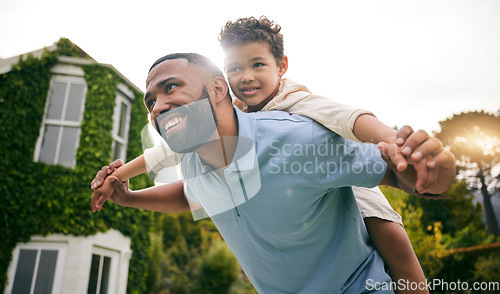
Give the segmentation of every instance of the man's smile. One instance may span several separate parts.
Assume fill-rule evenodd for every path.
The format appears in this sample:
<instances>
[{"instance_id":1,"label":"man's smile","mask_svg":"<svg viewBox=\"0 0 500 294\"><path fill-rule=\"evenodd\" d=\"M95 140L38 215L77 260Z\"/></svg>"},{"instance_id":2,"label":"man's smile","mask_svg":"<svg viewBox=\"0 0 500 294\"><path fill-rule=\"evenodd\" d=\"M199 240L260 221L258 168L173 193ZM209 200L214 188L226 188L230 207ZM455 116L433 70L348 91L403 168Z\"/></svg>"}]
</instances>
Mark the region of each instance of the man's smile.
<instances>
[{"instance_id":1,"label":"man's smile","mask_svg":"<svg viewBox=\"0 0 500 294\"><path fill-rule=\"evenodd\" d=\"M174 129L184 121L186 117L177 115L173 116L175 117L168 116L163 119L160 124L162 127L165 133L167 133L173 130Z\"/></svg>"}]
</instances>

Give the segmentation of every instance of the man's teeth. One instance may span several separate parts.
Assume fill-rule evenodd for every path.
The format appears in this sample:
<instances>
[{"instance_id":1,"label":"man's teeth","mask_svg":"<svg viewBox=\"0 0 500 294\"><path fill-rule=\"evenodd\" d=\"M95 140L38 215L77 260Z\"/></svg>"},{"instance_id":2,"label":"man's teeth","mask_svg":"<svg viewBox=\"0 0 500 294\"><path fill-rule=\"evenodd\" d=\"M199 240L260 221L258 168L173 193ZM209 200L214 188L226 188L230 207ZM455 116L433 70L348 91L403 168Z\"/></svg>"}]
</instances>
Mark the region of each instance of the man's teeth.
<instances>
[{"instance_id":1,"label":"man's teeth","mask_svg":"<svg viewBox=\"0 0 500 294\"><path fill-rule=\"evenodd\" d=\"M164 126L165 130L167 131L176 126L177 125L182 122L182 119L178 118L175 118L167 122Z\"/></svg>"}]
</instances>

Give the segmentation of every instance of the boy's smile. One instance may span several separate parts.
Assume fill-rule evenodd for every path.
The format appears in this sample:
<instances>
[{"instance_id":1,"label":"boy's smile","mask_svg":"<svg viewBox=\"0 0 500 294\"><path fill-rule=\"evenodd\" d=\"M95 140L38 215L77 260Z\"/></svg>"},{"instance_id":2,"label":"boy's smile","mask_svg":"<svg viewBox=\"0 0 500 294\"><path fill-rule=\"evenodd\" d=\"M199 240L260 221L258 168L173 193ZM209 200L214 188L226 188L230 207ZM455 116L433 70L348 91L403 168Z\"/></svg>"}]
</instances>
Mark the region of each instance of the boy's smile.
<instances>
[{"instance_id":1,"label":"boy's smile","mask_svg":"<svg viewBox=\"0 0 500 294\"><path fill-rule=\"evenodd\" d=\"M279 87L280 80L286 71L287 66L285 58L278 64L271 51L270 45L266 43L256 41L240 45L231 46L226 49L225 69L231 89L234 95L246 103L250 109L259 110L277 94Z\"/></svg>"}]
</instances>

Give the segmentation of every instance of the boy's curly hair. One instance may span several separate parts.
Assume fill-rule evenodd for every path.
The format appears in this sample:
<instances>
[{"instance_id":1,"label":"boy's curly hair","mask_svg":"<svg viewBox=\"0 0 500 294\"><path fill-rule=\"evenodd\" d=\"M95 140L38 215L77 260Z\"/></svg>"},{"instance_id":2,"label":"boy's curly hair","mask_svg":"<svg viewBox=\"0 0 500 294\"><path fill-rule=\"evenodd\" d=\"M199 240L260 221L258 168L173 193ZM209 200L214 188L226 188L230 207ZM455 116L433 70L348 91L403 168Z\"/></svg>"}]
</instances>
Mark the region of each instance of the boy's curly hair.
<instances>
[{"instance_id":1,"label":"boy's curly hair","mask_svg":"<svg viewBox=\"0 0 500 294\"><path fill-rule=\"evenodd\" d=\"M271 51L277 62L280 62L284 55L283 35L280 32L281 28L279 24L269 20L265 16L261 16L258 20L254 17L240 18L233 22L229 20L221 30L219 37L220 44L224 50L231 46L239 45L243 45L249 42L258 41L267 43L271 46Z\"/></svg>"}]
</instances>

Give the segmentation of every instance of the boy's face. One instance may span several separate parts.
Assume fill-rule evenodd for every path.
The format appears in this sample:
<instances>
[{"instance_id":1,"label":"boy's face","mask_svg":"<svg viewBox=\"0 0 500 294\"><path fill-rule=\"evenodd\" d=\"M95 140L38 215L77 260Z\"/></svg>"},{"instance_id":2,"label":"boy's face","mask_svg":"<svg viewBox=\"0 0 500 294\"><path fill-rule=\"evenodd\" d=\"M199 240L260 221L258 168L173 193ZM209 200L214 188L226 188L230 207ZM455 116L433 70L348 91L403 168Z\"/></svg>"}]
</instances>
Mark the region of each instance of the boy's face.
<instances>
[{"instance_id":1,"label":"boy's face","mask_svg":"<svg viewBox=\"0 0 500 294\"><path fill-rule=\"evenodd\" d=\"M248 105L250 109L261 108L277 94L280 80L287 70L287 60L285 56L278 65L271 51L270 44L255 41L241 45L228 47L225 51L226 55L225 62L225 70L231 89L235 96L243 101Z\"/></svg>"}]
</instances>

